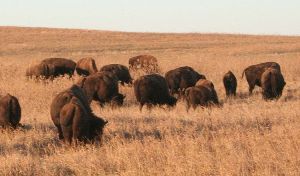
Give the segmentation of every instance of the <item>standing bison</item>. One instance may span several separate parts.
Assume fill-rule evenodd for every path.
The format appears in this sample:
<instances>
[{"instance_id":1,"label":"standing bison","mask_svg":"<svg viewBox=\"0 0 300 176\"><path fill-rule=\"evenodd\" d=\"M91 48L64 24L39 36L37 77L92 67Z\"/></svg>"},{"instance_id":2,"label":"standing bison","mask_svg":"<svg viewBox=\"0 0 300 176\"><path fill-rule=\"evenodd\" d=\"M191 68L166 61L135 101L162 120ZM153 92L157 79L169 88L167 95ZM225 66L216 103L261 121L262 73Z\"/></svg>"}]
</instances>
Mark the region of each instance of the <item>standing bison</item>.
<instances>
[{"instance_id":1,"label":"standing bison","mask_svg":"<svg viewBox=\"0 0 300 176\"><path fill-rule=\"evenodd\" d=\"M234 74L230 71L229 71L224 75L223 79L223 83L226 91L226 96L234 96L236 95L237 81L237 80Z\"/></svg>"},{"instance_id":2,"label":"standing bison","mask_svg":"<svg viewBox=\"0 0 300 176\"><path fill-rule=\"evenodd\" d=\"M145 71L145 72L150 74L151 73L158 73L159 71L157 58L153 57L155 56L147 55L138 55L140 56L136 56L129 59L129 69L135 71L139 69L141 69Z\"/></svg>"},{"instance_id":3,"label":"standing bison","mask_svg":"<svg viewBox=\"0 0 300 176\"><path fill-rule=\"evenodd\" d=\"M269 69L265 70L261 77L261 82L263 98L267 100L269 99L270 100L280 98L280 97L282 94L283 88L284 88L286 84L282 74L281 73L278 69L271 68L267 68Z\"/></svg>"},{"instance_id":4,"label":"standing bison","mask_svg":"<svg viewBox=\"0 0 300 176\"><path fill-rule=\"evenodd\" d=\"M182 67L180 67L173 70L168 71L165 75L165 78L167 82L168 87L170 91L171 95L178 94L179 96L179 97L183 95L183 93L186 88L194 86L199 79L206 79L206 77L205 76L200 74L193 69L193 68L186 66Z\"/></svg>"},{"instance_id":5,"label":"standing bison","mask_svg":"<svg viewBox=\"0 0 300 176\"><path fill-rule=\"evenodd\" d=\"M67 142L71 142L73 140L77 140L85 142L94 140L96 137L100 137L100 141L103 133L103 129L107 121L94 115L88 103L87 97L81 88L74 84L72 87L63 91L55 96L51 103L50 110L51 118L54 124L58 128L59 139L63 139Z\"/></svg>"},{"instance_id":6,"label":"standing bison","mask_svg":"<svg viewBox=\"0 0 300 176\"><path fill-rule=\"evenodd\" d=\"M140 111L142 110L142 106L146 104L149 109L152 105L163 105L165 104L171 106L175 106L177 101L173 96L171 96L168 90L167 82L166 82L165 78L157 74L150 74L152 75L147 75L139 77L134 83L134 92L137 100L140 104Z\"/></svg>"},{"instance_id":7,"label":"standing bison","mask_svg":"<svg viewBox=\"0 0 300 176\"><path fill-rule=\"evenodd\" d=\"M98 101L102 107L105 103L111 103L113 107L123 105L123 103L125 96L119 93L118 82L117 77L115 77L113 73L107 72L99 72L97 73L89 76L85 78L84 78L77 83L84 91L87 96L89 104L93 100Z\"/></svg>"},{"instance_id":8,"label":"standing bison","mask_svg":"<svg viewBox=\"0 0 300 176\"><path fill-rule=\"evenodd\" d=\"M77 74L81 76L86 76L96 73L98 71L96 65L95 60L92 58L85 58L81 59L77 62L76 69Z\"/></svg>"},{"instance_id":9,"label":"standing bison","mask_svg":"<svg viewBox=\"0 0 300 176\"><path fill-rule=\"evenodd\" d=\"M12 96L9 94L6 95L0 98L0 126L5 127L10 127L15 128L18 126L21 119L21 108L18 100L16 97Z\"/></svg>"},{"instance_id":10,"label":"standing bison","mask_svg":"<svg viewBox=\"0 0 300 176\"><path fill-rule=\"evenodd\" d=\"M111 65L106 65L101 68L100 71L105 71L110 72L116 76L123 86L126 82L126 84L130 84L131 85L133 80L129 72L129 70L126 66L118 64L109 64Z\"/></svg>"},{"instance_id":11,"label":"standing bison","mask_svg":"<svg viewBox=\"0 0 300 176\"><path fill-rule=\"evenodd\" d=\"M187 111L189 110L192 105L193 109L196 109L197 106L205 107L208 106L215 104L219 104L218 98L215 90L207 86L205 86L199 85L201 86L196 86L187 88L185 91L185 98L187 105Z\"/></svg>"},{"instance_id":12,"label":"standing bison","mask_svg":"<svg viewBox=\"0 0 300 176\"><path fill-rule=\"evenodd\" d=\"M45 59L38 64L30 67L26 70L26 76L29 77L36 77L34 78L42 77L46 79L51 78L52 78L67 74L68 75L71 77L73 75L76 65L77 64L73 61L69 59L61 58L47 58L49 59Z\"/></svg>"},{"instance_id":13,"label":"standing bison","mask_svg":"<svg viewBox=\"0 0 300 176\"><path fill-rule=\"evenodd\" d=\"M280 73L281 69L280 66L278 63L274 62L267 62L265 63L258 64L256 65L252 65L248 67L243 71L242 77L242 79L245 74L249 87L249 94L252 94L253 90L255 86L256 85L261 87L261 77L264 71L269 68L277 69Z\"/></svg>"}]
</instances>

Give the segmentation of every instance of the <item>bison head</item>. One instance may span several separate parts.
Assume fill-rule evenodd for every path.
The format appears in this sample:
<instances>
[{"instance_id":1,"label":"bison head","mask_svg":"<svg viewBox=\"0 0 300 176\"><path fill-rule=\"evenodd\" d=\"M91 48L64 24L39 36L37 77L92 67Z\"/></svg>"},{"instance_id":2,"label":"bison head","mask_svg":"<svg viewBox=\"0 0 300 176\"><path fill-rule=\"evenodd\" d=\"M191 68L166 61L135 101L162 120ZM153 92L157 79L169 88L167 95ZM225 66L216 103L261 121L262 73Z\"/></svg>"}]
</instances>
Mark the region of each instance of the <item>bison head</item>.
<instances>
[{"instance_id":1,"label":"bison head","mask_svg":"<svg viewBox=\"0 0 300 176\"><path fill-rule=\"evenodd\" d=\"M97 137L99 137L100 142L102 141L102 137L104 128L105 126L105 125L109 122L101 118L99 118L94 115L92 115L92 117L90 121L90 136L89 136L92 140L96 138Z\"/></svg>"}]
</instances>

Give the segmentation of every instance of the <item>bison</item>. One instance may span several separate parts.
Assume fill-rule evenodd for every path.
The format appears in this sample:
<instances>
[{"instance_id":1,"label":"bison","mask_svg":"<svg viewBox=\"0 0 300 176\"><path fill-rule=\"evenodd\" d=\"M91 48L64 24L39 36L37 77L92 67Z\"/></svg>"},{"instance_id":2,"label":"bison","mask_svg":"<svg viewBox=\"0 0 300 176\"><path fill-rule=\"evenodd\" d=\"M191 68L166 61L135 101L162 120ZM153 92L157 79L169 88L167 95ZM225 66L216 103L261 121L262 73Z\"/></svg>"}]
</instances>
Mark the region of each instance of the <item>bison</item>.
<instances>
[{"instance_id":1,"label":"bison","mask_svg":"<svg viewBox=\"0 0 300 176\"><path fill-rule=\"evenodd\" d=\"M123 103L125 96L119 93L118 81L116 77L112 73L108 72L99 72L97 73L84 78L77 83L82 88L86 94L88 98L88 102L91 103L92 100L98 101L102 107L105 103L111 103L113 107L123 105Z\"/></svg>"},{"instance_id":2,"label":"bison","mask_svg":"<svg viewBox=\"0 0 300 176\"><path fill-rule=\"evenodd\" d=\"M223 79L223 83L226 91L226 96L236 96L237 80L234 74L230 71L229 71L224 75Z\"/></svg>"},{"instance_id":3,"label":"bison","mask_svg":"<svg viewBox=\"0 0 300 176\"><path fill-rule=\"evenodd\" d=\"M15 128L18 126L21 119L21 108L19 102L17 98L9 94L6 95L0 98L0 126L6 127L10 127Z\"/></svg>"},{"instance_id":4,"label":"bison","mask_svg":"<svg viewBox=\"0 0 300 176\"><path fill-rule=\"evenodd\" d=\"M193 69L193 68L186 66L182 67L180 67L173 70L168 71L165 75L165 78L167 82L168 87L170 91L171 95L178 94L180 98L182 96L184 91L186 88L194 86L199 79L206 79L206 77L205 76L200 74Z\"/></svg>"},{"instance_id":5,"label":"bison","mask_svg":"<svg viewBox=\"0 0 300 176\"><path fill-rule=\"evenodd\" d=\"M124 83L129 84L131 85L133 80L129 72L129 70L126 66L118 64L109 64L111 65L106 65L101 68L100 71L105 71L113 73L118 79L121 83L121 85L124 85Z\"/></svg>"},{"instance_id":6,"label":"bison","mask_svg":"<svg viewBox=\"0 0 300 176\"><path fill-rule=\"evenodd\" d=\"M69 103L63 106L60 112L60 124L64 141L70 143L73 141L77 142L78 141L88 142L89 141L93 141L95 137L99 136L101 142L101 137L103 133L103 129L105 125L107 122L102 119L98 118L93 115L89 115L85 107L80 100L76 97L72 97L72 98Z\"/></svg>"},{"instance_id":7,"label":"bison","mask_svg":"<svg viewBox=\"0 0 300 176\"><path fill-rule=\"evenodd\" d=\"M251 95L255 86L256 85L260 87L261 87L261 77L264 71L269 68L273 68L278 70L280 73L281 69L280 66L278 63L274 62L268 62L259 64L255 65L252 65L248 67L244 70L242 74L242 79L245 74L249 87L249 94Z\"/></svg>"},{"instance_id":8,"label":"bison","mask_svg":"<svg viewBox=\"0 0 300 176\"><path fill-rule=\"evenodd\" d=\"M286 83L281 72L277 69L271 68L269 68L265 70L261 77L261 82L263 98L267 100L278 99L282 94L283 88L285 87Z\"/></svg>"},{"instance_id":9,"label":"bison","mask_svg":"<svg viewBox=\"0 0 300 176\"><path fill-rule=\"evenodd\" d=\"M185 98L187 105L187 111L189 110L191 106L192 106L195 110L197 106L205 107L208 106L215 104L215 105L219 104L218 98L216 93L215 90L207 86L205 86L199 85L201 86L196 86L187 88L185 91Z\"/></svg>"},{"instance_id":10,"label":"bison","mask_svg":"<svg viewBox=\"0 0 300 176\"><path fill-rule=\"evenodd\" d=\"M29 77L35 77L35 78L39 77L43 77L47 79L56 77L67 74L68 75L71 77L73 75L76 65L77 64L73 61L69 59L61 58L49 58L41 61L39 64L32 66L26 70L26 76Z\"/></svg>"},{"instance_id":11,"label":"bison","mask_svg":"<svg viewBox=\"0 0 300 176\"><path fill-rule=\"evenodd\" d=\"M75 68L78 75L82 76L86 76L96 73L98 71L96 65L95 60L92 58L85 58L81 59L77 62L76 67L77 68Z\"/></svg>"},{"instance_id":12,"label":"bison","mask_svg":"<svg viewBox=\"0 0 300 176\"><path fill-rule=\"evenodd\" d=\"M129 69L135 71L139 69L141 69L145 71L147 73L158 73L158 71L159 71L157 58L153 57L155 56L147 55L138 55L140 56L136 56L129 59Z\"/></svg>"},{"instance_id":13,"label":"bison","mask_svg":"<svg viewBox=\"0 0 300 176\"><path fill-rule=\"evenodd\" d=\"M146 104L149 109L152 105L162 105L166 104L170 106L175 106L177 101L178 100L169 94L167 83L165 79L165 78L157 74L152 74L148 75L142 76L141 77L137 79L134 83L134 92L137 100L140 104L140 111L142 110L142 106Z\"/></svg>"},{"instance_id":14,"label":"bison","mask_svg":"<svg viewBox=\"0 0 300 176\"><path fill-rule=\"evenodd\" d=\"M71 87L61 92L54 97L51 104L50 108L50 112L51 118L54 124L58 128L59 139L64 139L70 142L74 136L78 141L83 139L88 140L92 140L97 136L101 137L105 125L108 122L94 115L88 103L87 97L82 89L78 85L74 85ZM73 132L77 134L71 135L69 134ZM80 131L80 135L76 132ZM67 129L71 127L73 129ZM81 130L82 127L84 131ZM77 121L79 118L79 122ZM83 122L83 124L80 123Z\"/></svg>"}]
</instances>

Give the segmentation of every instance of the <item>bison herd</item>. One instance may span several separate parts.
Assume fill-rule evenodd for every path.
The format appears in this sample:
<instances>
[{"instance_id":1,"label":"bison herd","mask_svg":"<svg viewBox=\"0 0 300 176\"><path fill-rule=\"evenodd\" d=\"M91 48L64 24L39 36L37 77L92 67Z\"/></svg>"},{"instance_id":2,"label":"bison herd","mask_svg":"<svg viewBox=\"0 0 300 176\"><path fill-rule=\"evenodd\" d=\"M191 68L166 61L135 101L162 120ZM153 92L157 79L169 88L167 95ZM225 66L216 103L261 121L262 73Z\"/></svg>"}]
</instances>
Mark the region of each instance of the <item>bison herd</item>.
<instances>
[{"instance_id":1,"label":"bison herd","mask_svg":"<svg viewBox=\"0 0 300 176\"><path fill-rule=\"evenodd\" d=\"M155 57L148 55L141 55L129 59L129 68L123 65L117 64L106 65L98 70L94 58L83 58L76 63L72 60L63 58L51 58L42 60L40 63L29 67L26 71L26 77L36 79L48 79L52 80L61 75L73 76L75 71L78 75L82 76L78 82L55 96L52 101L50 108L50 112L51 118L58 131L59 139L63 140L68 143L87 142L91 142L97 139L101 141L101 137L105 126L108 122L102 118L95 115L90 106L92 100L97 102L102 106L109 103L112 107L118 107L123 105L126 96L119 92L119 83L124 86L126 83L130 88L133 84L134 93L141 110L145 104L149 108L156 105L161 106L166 104L170 108L175 106L178 99L185 101L187 109L201 107L221 106L213 83L206 79L205 75L199 73L189 66L180 67L166 72L164 76L158 74L158 63ZM245 76L249 86L249 94L251 95L253 90L256 85L262 87L262 96L266 100L278 99L282 94L285 83L279 64L274 62L267 62L247 67L243 72L242 77ZM8 94L0 99L0 125L4 127L9 127L16 128L19 124L21 117L21 108L17 98ZM225 88L226 96L231 97L236 96L237 80L233 73L230 71L223 76L223 83ZM140 69L150 72L148 74L141 76L134 81L129 73Z\"/></svg>"}]
</instances>

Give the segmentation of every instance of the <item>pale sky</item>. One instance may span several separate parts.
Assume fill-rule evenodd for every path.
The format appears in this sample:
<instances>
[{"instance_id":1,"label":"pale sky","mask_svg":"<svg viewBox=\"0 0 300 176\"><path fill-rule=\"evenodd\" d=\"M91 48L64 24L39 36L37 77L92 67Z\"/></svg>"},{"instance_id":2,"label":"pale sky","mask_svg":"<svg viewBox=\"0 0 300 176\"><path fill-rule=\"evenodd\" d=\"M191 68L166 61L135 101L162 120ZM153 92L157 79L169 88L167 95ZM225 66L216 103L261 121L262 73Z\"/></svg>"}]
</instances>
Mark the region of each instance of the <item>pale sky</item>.
<instances>
[{"instance_id":1,"label":"pale sky","mask_svg":"<svg viewBox=\"0 0 300 176\"><path fill-rule=\"evenodd\" d=\"M0 26L18 26L41 27L76 28L107 30L141 32L193 32L216 33L262 34L300 35L300 0L0 0Z\"/></svg>"}]
</instances>

